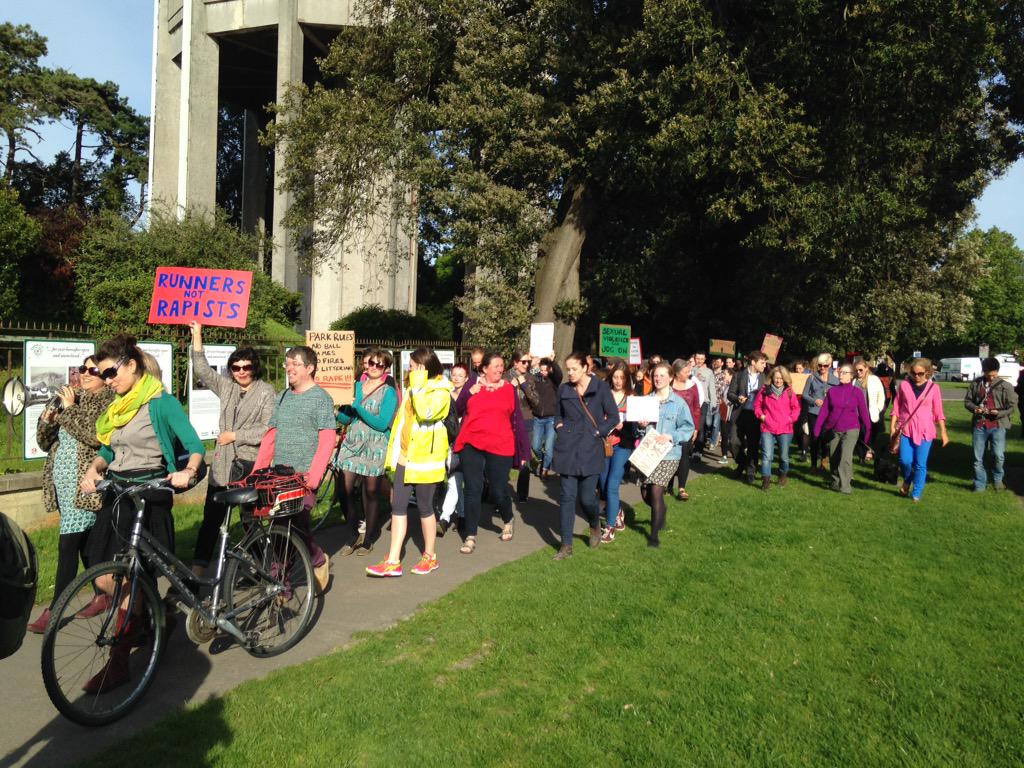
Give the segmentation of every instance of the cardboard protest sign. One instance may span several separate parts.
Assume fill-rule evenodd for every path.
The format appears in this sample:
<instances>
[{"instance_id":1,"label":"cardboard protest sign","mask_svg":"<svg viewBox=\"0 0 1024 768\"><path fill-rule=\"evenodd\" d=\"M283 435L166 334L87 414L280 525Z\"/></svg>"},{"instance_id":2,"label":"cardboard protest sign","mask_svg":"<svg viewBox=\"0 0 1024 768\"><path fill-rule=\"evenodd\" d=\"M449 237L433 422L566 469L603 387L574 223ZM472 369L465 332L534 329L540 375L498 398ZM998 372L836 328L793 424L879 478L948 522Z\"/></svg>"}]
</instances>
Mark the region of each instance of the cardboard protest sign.
<instances>
[{"instance_id":1,"label":"cardboard protest sign","mask_svg":"<svg viewBox=\"0 0 1024 768\"><path fill-rule=\"evenodd\" d=\"M630 345L628 363L630 365L642 365L643 359L640 338L634 337L629 340Z\"/></svg>"},{"instance_id":2,"label":"cardboard protest sign","mask_svg":"<svg viewBox=\"0 0 1024 768\"><path fill-rule=\"evenodd\" d=\"M631 326L625 325L603 324L599 324L599 355L603 357L618 357L624 359L628 358L630 350Z\"/></svg>"},{"instance_id":3,"label":"cardboard protest sign","mask_svg":"<svg viewBox=\"0 0 1024 768\"><path fill-rule=\"evenodd\" d=\"M713 356L721 356L726 357L735 356L736 352L736 342L729 340L709 339L709 354Z\"/></svg>"},{"instance_id":4,"label":"cardboard protest sign","mask_svg":"<svg viewBox=\"0 0 1024 768\"><path fill-rule=\"evenodd\" d=\"M157 267L148 320L149 324L187 324L196 320L204 325L241 328L246 327L253 272L237 270L219 270L178 267Z\"/></svg>"},{"instance_id":5,"label":"cardboard protest sign","mask_svg":"<svg viewBox=\"0 0 1024 768\"><path fill-rule=\"evenodd\" d=\"M355 331L311 331L306 331L306 344L317 353L318 365L315 379L317 384L327 391L336 405L352 404L354 397L355 373Z\"/></svg>"},{"instance_id":6,"label":"cardboard protest sign","mask_svg":"<svg viewBox=\"0 0 1024 768\"><path fill-rule=\"evenodd\" d=\"M802 395L803 392L809 377L809 374L803 373L791 373L792 388L795 394Z\"/></svg>"},{"instance_id":7,"label":"cardboard protest sign","mask_svg":"<svg viewBox=\"0 0 1024 768\"><path fill-rule=\"evenodd\" d=\"M554 323L549 322L547 323L535 323L531 324L530 333L530 355L538 357L546 357L550 355L554 349Z\"/></svg>"},{"instance_id":8,"label":"cardboard protest sign","mask_svg":"<svg viewBox=\"0 0 1024 768\"><path fill-rule=\"evenodd\" d=\"M761 352L766 355L770 363L774 365L777 361L778 356L783 342L783 337L778 336L766 333L761 348Z\"/></svg>"}]
</instances>

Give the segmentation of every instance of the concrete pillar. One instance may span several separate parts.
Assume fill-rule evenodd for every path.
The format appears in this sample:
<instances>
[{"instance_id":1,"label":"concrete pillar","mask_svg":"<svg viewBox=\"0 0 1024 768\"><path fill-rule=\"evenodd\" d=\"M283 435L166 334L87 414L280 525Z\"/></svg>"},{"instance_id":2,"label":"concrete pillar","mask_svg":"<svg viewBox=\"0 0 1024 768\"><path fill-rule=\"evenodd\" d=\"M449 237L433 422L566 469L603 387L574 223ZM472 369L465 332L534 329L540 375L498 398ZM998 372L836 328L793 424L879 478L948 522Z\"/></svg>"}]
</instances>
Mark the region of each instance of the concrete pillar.
<instances>
[{"instance_id":1,"label":"concrete pillar","mask_svg":"<svg viewBox=\"0 0 1024 768\"><path fill-rule=\"evenodd\" d=\"M261 128L259 110L246 107L244 115L243 156L242 200L242 214L241 225L243 231L264 233L266 228L265 215L266 193L266 149L260 145L258 135Z\"/></svg>"},{"instance_id":2,"label":"concrete pillar","mask_svg":"<svg viewBox=\"0 0 1024 768\"><path fill-rule=\"evenodd\" d=\"M274 280L291 290L297 290L299 286L297 250L283 223L283 219L292 201L292 195L280 189L284 168L284 152L279 149L275 154L274 175L273 224L274 246L271 275ZM278 40L276 84L276 96L278 103L284 100L289 84L301 82L303 71L303 57L304 37L298 21L298 0L279 0ZM308 318L308 293L305 300L304 316Z\"/></svg>"},{"instance_id":3,"label":"concrete pillar","mask_svg":"<svg viewBox=\"0 0 1024 768\"><path fill-rule=\"evenodd\" d=\"M154 0L154 44L151 104L151 123L149 157L149 202L156 205L156 210L175 209L177 197L177 186L181 82L180 51L180 12L173 13L168 0Z\"/></svg>"},{"instance_id":4,"label":"concrete pillar","mask_svg":"<svg viewBox=\"0 0 1024 768\"><path fill-rule=\"evenodd\" d=\"M183 5L178 167L177 176L177 204L179 212L189 209L211 212L215 209L219 62L219 48L215 40L206 34L205 3L194 0L189 0Z\"/></svg>"}]
</instances>

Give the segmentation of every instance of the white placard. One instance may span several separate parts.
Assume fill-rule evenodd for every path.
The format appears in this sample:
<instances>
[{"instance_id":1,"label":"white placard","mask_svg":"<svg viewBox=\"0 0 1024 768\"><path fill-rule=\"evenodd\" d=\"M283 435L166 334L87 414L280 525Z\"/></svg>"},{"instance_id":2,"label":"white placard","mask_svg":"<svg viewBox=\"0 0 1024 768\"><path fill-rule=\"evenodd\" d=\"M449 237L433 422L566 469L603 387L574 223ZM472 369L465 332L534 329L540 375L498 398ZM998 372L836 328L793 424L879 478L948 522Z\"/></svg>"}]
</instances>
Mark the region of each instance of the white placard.
<instances>
[{"instance_id":1,"label":"white placard","mask_svg":"<svg viewBox=\"0 0 1024 768\"><path fill-rule=\"evenodd\" d=\"M455 350L433 350L442 366L444 376L450 380L452 369L455 363Z\"/></svg>"},{"instance_id":2,"label":"white placard","mask_svg":"<svg viewBox=\"0 0 1024 768\"><path fill-rule=\"evenodd\" d=\"M645 477L649 477L671 449L672 445L671 441L661 444L655 442L659 434L653 427L647 432L642 440L637 445L630 457L629 460Z\"/></svg>"},{"instance_id":3,"label":"white placard","mask_svg":"<svg viewBox=\"0 0 1024 768\"><path fill-rule=\"evenodd\" d=\"M78 386L78 368L86 358L95 354L95 344L90 341L60 341L49 339L25 340L24 357L25 402L24 459L44 458L46 454L36 443L36 426L47 402L65 385Z\"/></svg>"},{"instance_id":4,"label":"white placard","mask_svg":"<svg viewBox=\"0 0 1024 768\"><path fill-rule=\"evenodd\" d=\"M194 374L190 353L188 375L189 387L189 419L200 439L204 440L216 438L219 433L220 400L214 392L205 388ZM208 363L214 370L223 375L227 374L227 360L236 347L232 345L204 345L204 351Z\"/></svg>"},{"instance_id":5,"label":"white placard","mask_svg":"<svg viewBox=\"0 0 1024 768\"><path fill-rule=\"evenodd\" d=\"M138 346L142 351L146 352L154 357L159 365L161 370L161 380L166 391L173 394L173 348L171 344L166 342L139 342Z\"/></svg>"},{"instance_id":6,"label":"white placard","mask_svg":"<svg viewBox=\"0 0 1024 768\"><path fill-rule=\"evenodd\" d=\"M645 421L651 423L657 423L659 416L659 399L653 395L648 396L627 396L625 421L636 422Z\"/></svg>"},{"instance_id":7,"label":"white placard","mask_svg":"<svg viewBox=\"0 0 1024 768\"><path fill-rule=\"evenodd\" d=\"M530 335L530 355L537 357L546 357L552 354L554 347L554 323L548 322L544 323L535 323L531 324Z\"/></svg>"},{"instance_id":8,"label":"white placard","mask_svg":"<svg viewBox=\"0 0 1024 768\"><path fill-rule=\"evenodd\" d=\"M640 338L635 337L631 337L629 341L629 356L628 365L641 365L643 361L642 355L641 342Z\"/></svg>"}]
</instances>

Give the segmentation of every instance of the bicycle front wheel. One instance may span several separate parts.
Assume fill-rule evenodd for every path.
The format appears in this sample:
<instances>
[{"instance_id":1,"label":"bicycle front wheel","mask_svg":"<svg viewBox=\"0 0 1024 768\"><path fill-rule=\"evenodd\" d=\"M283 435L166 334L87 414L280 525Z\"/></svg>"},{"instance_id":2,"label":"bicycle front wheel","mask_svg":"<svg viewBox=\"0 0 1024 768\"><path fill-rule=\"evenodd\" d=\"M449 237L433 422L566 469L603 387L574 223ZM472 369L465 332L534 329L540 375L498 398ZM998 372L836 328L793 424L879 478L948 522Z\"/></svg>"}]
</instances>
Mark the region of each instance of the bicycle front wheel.
<instances>
[{"instance_id":1,"label":"bicycle front wheel","mask_svg":"<svg viewBox=\"0 0 1024 768\"><path fill-rule=\"evenodd\" d=\"M48 694L55 707L68 719L86 726L106 725L126 715L143 695L154 677L165 640L163 607L154 584L147 576L138 572L131 574L126 563L106 562L90 568L76 578L57 599L43 642L41 663L43 680ZM113 593L104 605L95 602L97 580L113 584ZM131 617L121 605L132 605Z\"/></svg>"},{"instance_id":2,"label":"bicycle front wheel","mask_svg":"<svg viewBox=\"0 0 1024 768\"><path fill-rule=\"evenodd\" d=\"M283 653L298 643L307 630L312 617L316 587L311 559L306 545L291 527L276 522L254 530L231 555L225 574L227 608L237 626L247 637L246 650L254 656L267 657Z\"/></svg>"}]
</instances>

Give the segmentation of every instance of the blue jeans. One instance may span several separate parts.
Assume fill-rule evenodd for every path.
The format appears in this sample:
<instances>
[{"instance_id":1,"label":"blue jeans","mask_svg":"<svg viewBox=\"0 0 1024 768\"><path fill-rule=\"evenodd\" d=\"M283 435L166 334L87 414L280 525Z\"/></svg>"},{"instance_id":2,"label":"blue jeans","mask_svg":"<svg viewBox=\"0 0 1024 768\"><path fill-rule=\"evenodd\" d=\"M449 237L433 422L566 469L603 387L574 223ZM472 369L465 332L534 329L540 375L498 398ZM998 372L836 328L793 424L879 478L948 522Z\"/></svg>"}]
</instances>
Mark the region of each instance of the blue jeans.
<instances>
[{"instance_id":1,"label":"blue jeans","mask_svg":"<svg viewBox=\"0 0 1024 768\"><path fill-rule=\"evenodd\" d=\"M597 490L598 475L576 476L562 475L560 483L560 516L561 542L563 546L571 546L578 499L590 528L599 528L599 508Z\"/></svg>"},{"instance_id":2,"label":"blue jeans","mask_svg":"<svg viewBox=\"0 0 1024 768\"><path fill-rule=\"evenodd\" d=\"M912 497L917 499L921 498L927 475L927 466L928 458L933 440L924 441L919 445L913 444L907 436L903 435L900 439L899 457L901 474L905 485L912 483Z\"/></svg>"},{"instance_id":3,"label":"blue jeans","mask_svg":"<svg viewBox=\"0 0 1024 768\"><path fill-rule=\"evenodd\" d=\"M1006 434L1006 428L989 428L979 427L972 430L972 444L974 455L974 484L976 490L983 490L987 484L987 473L984 461L986 447L991 446L993 461L992 475L993 483L998 484L1003 481L1004 473L1004 461Z\"/></svg>"},{"instance_id":4,"label":"blue jeans","mask_svg":"<svg viewBox=\"0 0 1024 768\"><path fill-rule=\"evenodd\" d=\"M714 445L718 439L721 431L721 415L717 404L710 408L708 424L709 433L708 446Z\"/></svg>"},{"instance_id":5,"label":"blue jeans","mask_svg":"<svg viewBox=\"0 0 1024 768\"><path fill-rule=\"evenodd\" d=\"M780 474L787 474L790 468L789 457L789 452L793 437L792 432L776 435L766 432L761 432L761 476L766 477L771 476L771 470L775 443L778 442L779 448L779 468Z\"/></svg>"},{"instance_id":6,"label":"blue jeans","mask_svg":"<svg viewBox=\"0 0 1024 768\"><path fill-rule=\"evenodd\" d=\"M606 517L609 526L614 526L616 521L620 505L620 487L627 463L633 449L629 448L622 448L616 445L613 450L613 455L605 459L605 464L599 480L599 487L606 500Z\"/></svg>"},{"instance_id":7,"label":"blue jeans","mask_svg":"<svg viewBox=\"0 0 1024 768\"><path fill-rule=\"evenodd\" d=\"M535 417L533 421L532 434L532 450L541 463L541 467L545 470L550 470L556 434L554 427L554 417Z\"/></svg>"}]
</instances>

